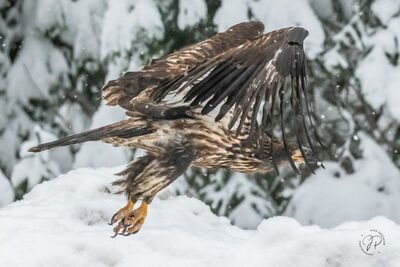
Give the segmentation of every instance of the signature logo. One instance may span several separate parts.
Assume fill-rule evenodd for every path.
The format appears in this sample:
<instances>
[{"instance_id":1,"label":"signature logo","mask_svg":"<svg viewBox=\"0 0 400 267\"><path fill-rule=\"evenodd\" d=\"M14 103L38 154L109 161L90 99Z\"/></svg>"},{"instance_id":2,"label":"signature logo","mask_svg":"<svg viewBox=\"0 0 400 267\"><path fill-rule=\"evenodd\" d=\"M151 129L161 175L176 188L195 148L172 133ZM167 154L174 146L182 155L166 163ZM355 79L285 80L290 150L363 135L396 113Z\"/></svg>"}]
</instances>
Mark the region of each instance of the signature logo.
<instances>
[{"instance_id":1,"label":"signature logo","mask_svg":"<svg viewBox=\"0 0 400 267\"><path fill-rule=\"evenodd\" d=\"M361 237L359 241L359 246L361 250L362 251L366 254L371 256L377 254L381 253L381 252L383 248L386 244L385 238L381 232L375 229L371 229L365 234L361 235Z\"/></svg>"}]
</instances>

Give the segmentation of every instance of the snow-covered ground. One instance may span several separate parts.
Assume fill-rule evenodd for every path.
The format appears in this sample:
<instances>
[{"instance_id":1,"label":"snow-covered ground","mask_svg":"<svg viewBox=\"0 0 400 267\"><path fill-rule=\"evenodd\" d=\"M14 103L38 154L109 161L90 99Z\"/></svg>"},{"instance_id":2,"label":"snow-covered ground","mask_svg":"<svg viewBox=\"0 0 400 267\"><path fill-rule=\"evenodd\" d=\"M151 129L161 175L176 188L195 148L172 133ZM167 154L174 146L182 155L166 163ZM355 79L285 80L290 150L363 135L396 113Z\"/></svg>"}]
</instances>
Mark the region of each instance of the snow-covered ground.
<instances>
[{"instance_id":1,"label":"snow-covered ground","mask_svg":"<svg viewBox=\"0 0 400 267\"><path fill-rule=\"evenodd\" d=\"M348 222L331 229L322 229L317 226L303 226L294 219L286 217L276 217L263 221L256 230L243 230L231 225L227 218L214 216L206 205L196 199L174 196L166 190L151 204L145 225L138 234L127 237L110 238L113 229L107 223L115 211L125 205L124 196L111 194L110 183L116 178L111 174L118 170L114 169L79 169L37 186L22 200L0 209L0 266L188 266L280 266L284 267L341 266L362 267L373 266L400 267L400 226L384 217L376 217L368 221ZM371 233L370 229L377 229L383 236L385 241L376 236L368 252L375 255L366 255L360 248L359 241ZM365 249L368 243L365 239L365 244L360 245Z\"/></svg>"}]
</instances>

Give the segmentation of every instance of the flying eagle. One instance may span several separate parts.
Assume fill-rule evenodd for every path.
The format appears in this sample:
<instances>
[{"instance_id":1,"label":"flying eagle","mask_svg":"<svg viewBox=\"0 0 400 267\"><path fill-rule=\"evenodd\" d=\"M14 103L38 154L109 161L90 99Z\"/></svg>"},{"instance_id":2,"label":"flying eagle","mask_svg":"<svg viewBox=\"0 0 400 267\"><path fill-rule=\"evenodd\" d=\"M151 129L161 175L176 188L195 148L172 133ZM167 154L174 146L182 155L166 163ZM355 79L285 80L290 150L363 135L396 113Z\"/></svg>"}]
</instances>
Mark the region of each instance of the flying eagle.
<instances>
[{"instance_id":1,"label":"flying eagle","mask_svg":"<svg viewBox=\"0 0 400 267\"><path fill-rule=\"evenodd\" d=\"M106 126L33 147L29 151L38 152L55 147L100 140L118 146L145 149L147 154L139 158L118 174L123 177L112 184L122 186L121 192L125 192L129 203L112 217L111 224L118 223L114 229L115 234L128 235L137 232L143 225L147 212L147 206L158 192L174 181L190 166L205 168L227 168L244 173L266 173L282 165L289 165L297 172L296 163L308 163L314 148L311 137L319 141L312 124L306 89L305 54L303 48L303 42L309 32L299 27L284 28L264 34L264 26L262 22L253 21L238 24L208 39L152 61L149 65L137 72L128 72L120 78L108 82L102 89L102 97L108 105L118 105L127 110L128 119ZM295 140L287 140L284 123L289 109L295 134ZM263 121L259 123L256 116L263 105ZM274 137L274 124L281 128L279 136ZM134 209L135 203L141 200L140 208ZM273 128L267 135L267 128ZM310 136L308 128L313 130Z\"/></svg>"}]
</instances>

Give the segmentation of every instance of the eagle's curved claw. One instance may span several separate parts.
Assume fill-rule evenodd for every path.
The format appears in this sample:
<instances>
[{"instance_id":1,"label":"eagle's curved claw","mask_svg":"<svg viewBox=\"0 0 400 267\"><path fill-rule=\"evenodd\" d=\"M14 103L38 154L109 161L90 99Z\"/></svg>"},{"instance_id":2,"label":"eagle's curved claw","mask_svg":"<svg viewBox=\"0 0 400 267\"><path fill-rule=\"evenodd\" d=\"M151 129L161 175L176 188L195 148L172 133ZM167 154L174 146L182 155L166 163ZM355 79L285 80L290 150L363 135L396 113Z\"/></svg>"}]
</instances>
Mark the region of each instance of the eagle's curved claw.
<instances>
[{"instance_id":1,"label":"eagle's curved claw","mask_svg":"<svg viewBox=\"0 0 400 267\"><path fill-rule=\"evenodd\" d=\"M132 205L128 202L127 206L119 211L113 216L112 220L112 224L119 222L113 230L115 234L113 238L118 235L128 236L136 233L140 230L143 224L147 214L147 203L143 202L139 208L133 210L133 203Z\"/></svg>"},{"instance_id":2,"label":"eagle's curved claw","mask_svg":"<svg viewBox=\"0 0 400 267\"><path fill-rule=\"evenodd\" d=\"M117 213L115 213L112 217L110 223L109 221L108 225L112 225L115 217L116 217Z\"/></svg>"},{"instance_id":3,"label":"eagle's curved claw","mask_svg":"<svg viewBox=\"0 0 400 267\"><path fill-rule=\"evenodd\" d=\"M124 208L123 208L118 211L113 215L109 224L110 225L112 225L124 217L124 216L133 211L133 210L135 203L133 203L129 198L128 203Z\"/></svg>"},{"instance_id":4,"label":"eagle's curved claw","mask_svg":"<svg viewBox=\"0 0 400 267\"><path fill-rule=\"evenodd\" d=\"M111 236L111 238L115 238L118 234L119 233L115 233L115 234Z\"/></svg>"}]
</instances>

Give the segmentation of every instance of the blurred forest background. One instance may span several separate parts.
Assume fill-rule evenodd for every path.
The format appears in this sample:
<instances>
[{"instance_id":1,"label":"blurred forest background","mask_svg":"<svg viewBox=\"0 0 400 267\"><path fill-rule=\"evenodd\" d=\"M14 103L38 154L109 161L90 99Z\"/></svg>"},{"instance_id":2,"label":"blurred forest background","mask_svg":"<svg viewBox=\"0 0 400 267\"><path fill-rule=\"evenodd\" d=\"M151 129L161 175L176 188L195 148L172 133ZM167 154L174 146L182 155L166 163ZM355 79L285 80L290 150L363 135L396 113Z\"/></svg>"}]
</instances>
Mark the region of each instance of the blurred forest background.
<instances>
[{"instance_id":1,"label":"blurred forest background","mask_svg":"<svg viewBox=\"0 0 400 267\"><path fill-rule=\"evenodd\" d=\"M275 173L248 176L224 170L203 170L192 168L170 188L178 194L186 194L200 199L209 205L215 213L227 216L237 225L246 228L255 228L262 218L283 214L294 217L304 224L314 223L327 227L349 220L362 220L378 215L383 215L400 223L400 70L399 66L400 0L116 0L0 0L0 207L20 199L37 184L78 167L110 167L126 164L142 152L126 150L99 143L91 143L34 154L28 153L27 148L36 144L117 121L125 117L123 110L117 107L107 107L101 102L100 89L106 81L119 77L128 70L137 70L154 58L202 40L239 22L250 20L261 20L266 26L266 31L297 25L305 28L311 33L304 44L308 60L309 90L319 134L327 148L322 154L326 170L316 167L314 176L305 170L303 176L297 176L289 169L284 169L278 178Z\"/></svg>"}]
</instances>

